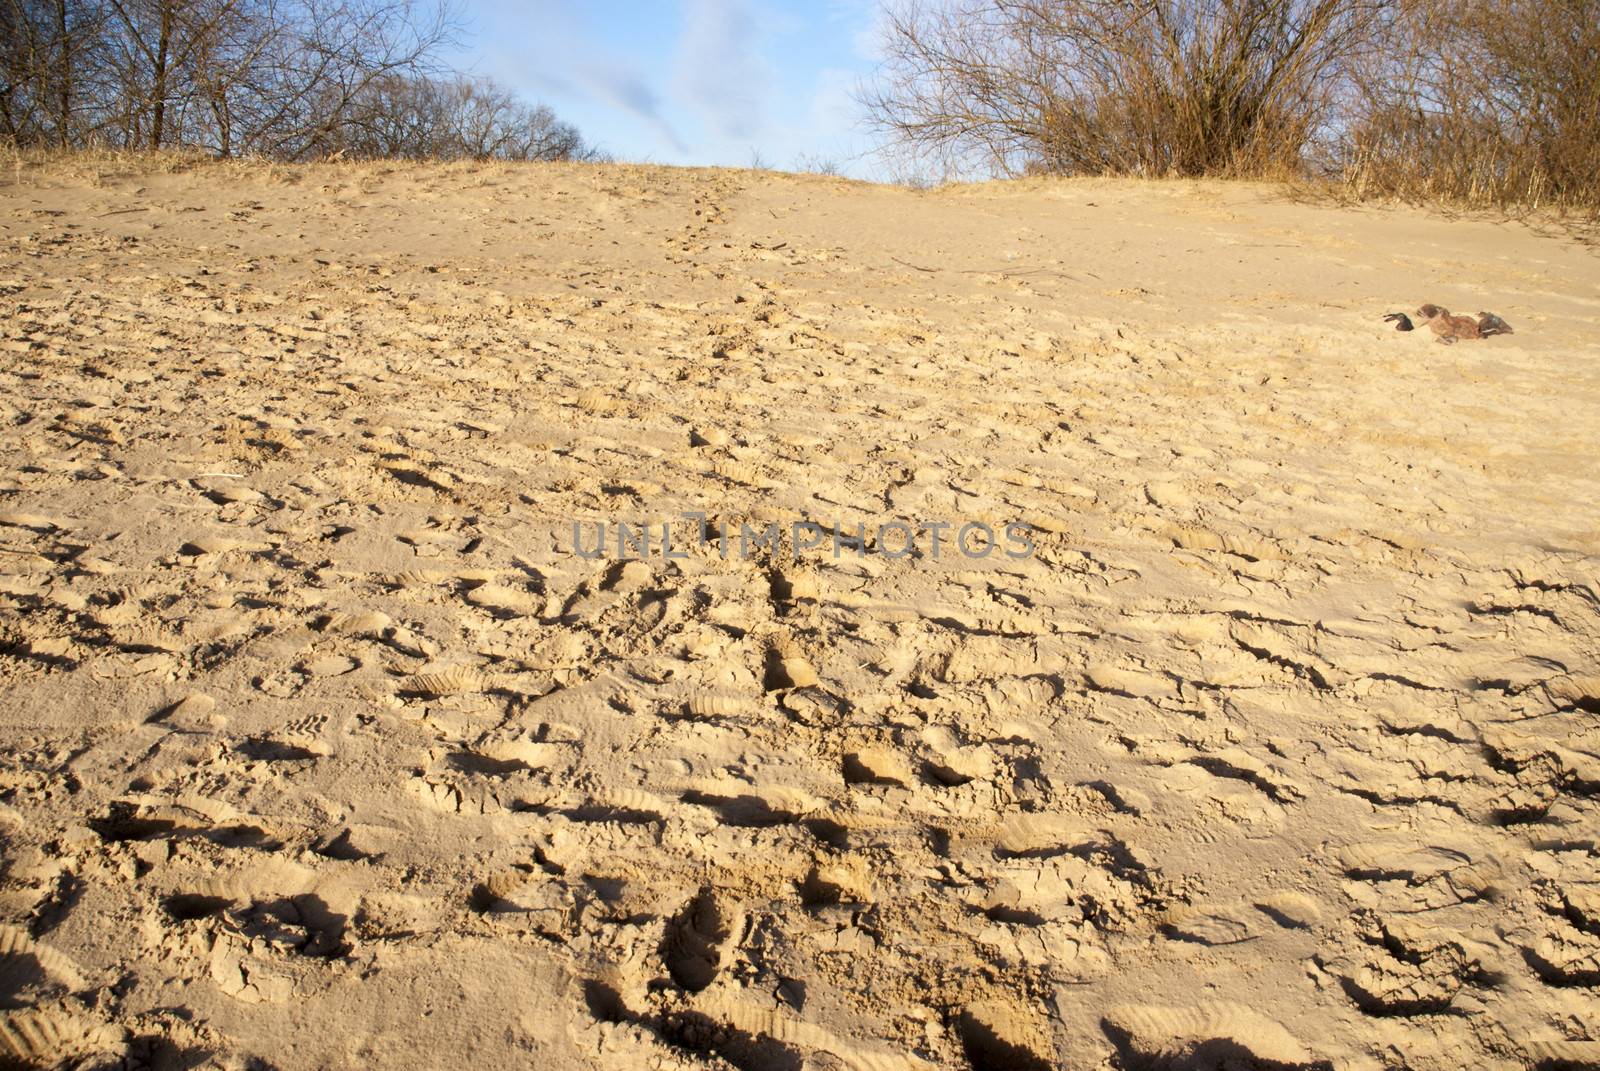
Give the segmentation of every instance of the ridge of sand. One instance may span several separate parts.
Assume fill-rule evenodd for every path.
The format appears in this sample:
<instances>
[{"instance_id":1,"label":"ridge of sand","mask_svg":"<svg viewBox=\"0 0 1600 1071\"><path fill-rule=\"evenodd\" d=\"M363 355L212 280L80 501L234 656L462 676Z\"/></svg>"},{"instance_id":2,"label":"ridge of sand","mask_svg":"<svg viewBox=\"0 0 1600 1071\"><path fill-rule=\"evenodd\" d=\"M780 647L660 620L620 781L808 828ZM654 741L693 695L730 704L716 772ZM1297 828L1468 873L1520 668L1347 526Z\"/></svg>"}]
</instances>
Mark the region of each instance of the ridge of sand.
<instances>
[{"instance_id":1,"label":"ridge of sand","mask_svg":"<svg viewBox=\"0 0 1600 1071\"><path fill-rule=\"evenodd\" d=\"M0 368L0 959L0 1052L46 1063L122 1053L206 1066L345 1067L877 1068L1595 1066L1600 1039L1600 368L1600 261L1572 243L1509 224L1292 204L1263 188L1199 183L1029 182L922 192L754 172L614 166L204 166L172 174L112 163L25 167L0 189L4 346ZM588 561L573 552L571 523L668 518L688 509L730 522L1027 521L1037 527L1031 559L829 555ZM1505 316L1518 334L1448 348L1387 329L1382 313L1428 301Z\"/></svg>"}]
</instances>

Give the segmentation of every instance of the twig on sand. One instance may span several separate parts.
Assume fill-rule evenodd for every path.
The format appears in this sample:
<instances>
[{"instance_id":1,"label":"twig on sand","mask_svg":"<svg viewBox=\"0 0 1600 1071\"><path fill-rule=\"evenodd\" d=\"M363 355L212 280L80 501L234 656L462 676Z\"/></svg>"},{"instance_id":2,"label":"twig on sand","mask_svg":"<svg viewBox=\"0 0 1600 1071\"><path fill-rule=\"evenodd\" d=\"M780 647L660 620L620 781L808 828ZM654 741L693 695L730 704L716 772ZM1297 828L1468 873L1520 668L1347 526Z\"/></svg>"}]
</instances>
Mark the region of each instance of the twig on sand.
<instances>
[{"instance_id":1,"label":"twig on sand","mask_svg":"<svg viewBox=\"0 0 1600 1071\"><path fill-rule=\"evenodd\" d=\"M1069 279L1076 279L1069 273L1043 267L1023 268L1008 268L1000 267L992 268L946 269L919 265L891 256L894 262L921 272L934 273L945 270L950 270L960 274L990 274L1008 278L1042 274L1053 275Z\"/></svg>"},{"instance_id":2,"label":"twig on sand","mask_svg":"<svg viewBox=\"0 0 1600 1071\"><path fill-rule=\"evenodd\" d=\"M985 274L997 274L1003 277L1010 278L1031 275L1050 275L1075 280L1074 276L1066 272L1040 267L1039 268L1017 269L963 269L961 273Z\"/></svg>"},{"instance_id":3,"label":"twig on sand","mask_svg":"<svg viewBox=\"0 0 1600 1071\"><path fill-rule=\"evenodd\" d=\"M148 211L148 206L140 206L113 210L98 214L96 218L103 218L116 215L125 214Z\"/></svg>"}]
</instances>

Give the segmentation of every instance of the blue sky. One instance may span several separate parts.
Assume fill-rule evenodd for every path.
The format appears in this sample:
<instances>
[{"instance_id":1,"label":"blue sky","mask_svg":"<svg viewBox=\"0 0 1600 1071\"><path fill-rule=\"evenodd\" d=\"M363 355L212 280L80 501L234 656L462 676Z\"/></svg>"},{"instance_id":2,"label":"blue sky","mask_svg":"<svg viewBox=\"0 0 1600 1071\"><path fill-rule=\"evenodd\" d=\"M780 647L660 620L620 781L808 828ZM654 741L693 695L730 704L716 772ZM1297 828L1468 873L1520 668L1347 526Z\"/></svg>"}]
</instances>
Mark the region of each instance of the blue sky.
<instances>
[{"instance_id":1,"label":"blue sky","mask_svg":"<svg viewBox=\"0 0 1600 1071\"><path fill-rule=\"evenodd\" d=\"M860 128L852 91L873 68L873 31L879 0L660 0L656 2L528 0L461 0L467 25L455 63L474 74L489 75L548 105L621 161L748 166L757 151L768 165L789 170L805 157L835 161L846 174L871 177L874 161L862 158L873 142Z\"/></svg>"}]
</instances>

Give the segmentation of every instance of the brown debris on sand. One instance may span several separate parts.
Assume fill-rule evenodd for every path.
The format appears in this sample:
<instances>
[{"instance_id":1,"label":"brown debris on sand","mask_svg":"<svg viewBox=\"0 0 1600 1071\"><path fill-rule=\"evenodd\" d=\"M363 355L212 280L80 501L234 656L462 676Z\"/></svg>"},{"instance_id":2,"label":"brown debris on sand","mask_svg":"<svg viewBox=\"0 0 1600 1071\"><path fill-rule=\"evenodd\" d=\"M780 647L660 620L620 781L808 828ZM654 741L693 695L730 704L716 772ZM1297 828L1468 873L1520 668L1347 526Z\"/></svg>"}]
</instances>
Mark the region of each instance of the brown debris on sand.
<instances>
[{"instance_id":1,"label":"brown debris on sand","mask_svg":"<svg viewBox=\"0 0 1600 1071\"><path fill-rule=\"evenodd\" d=\"M1512 327L1497 315L1490 312L1480 311L1478 315L1478 328L1480 336L1485 337L1500 334L1514 334Z\"/></svg>"},{"instance_id":2,"label":"brown debris on sand","mask_svg":"<svg viewBox=\"0 0 1600 1071\"><path fill-rule=\"evenodd\" d=\"M1479 339L1499 334L1513 334L1511 327L1497 315L1487 312L1480 312L1476 320L1468 316L1451 314L1448 309L1432 304L1424 304L1418 308L1416 314L1420 321L1428 325L1442 344L1451 344L1462 339Z\"/></svg>"}]
</instances>

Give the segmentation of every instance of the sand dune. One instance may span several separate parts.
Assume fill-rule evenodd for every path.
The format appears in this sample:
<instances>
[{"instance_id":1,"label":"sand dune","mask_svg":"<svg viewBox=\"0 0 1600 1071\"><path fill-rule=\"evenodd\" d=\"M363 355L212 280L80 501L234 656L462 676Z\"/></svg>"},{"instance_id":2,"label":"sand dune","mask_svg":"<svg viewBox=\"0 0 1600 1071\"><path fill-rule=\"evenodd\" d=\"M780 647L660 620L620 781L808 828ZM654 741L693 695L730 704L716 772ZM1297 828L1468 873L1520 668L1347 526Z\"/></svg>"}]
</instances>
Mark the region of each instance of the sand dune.
<instances>
[{"instance_id":1,"label":"sand dune","mask_svg":"<svg viewBox=\"0 0 1600 1071\"><path fill-rule=\"evenodd\" d=\"M1600 259L1568 239L1510 223L1300 204L1253 185L1025 182L915 191L769 173L618 166L202 166L172 172L93 160L20 166L0 190L5 318L0 425L1 1053L38 1064L311 1068L1415 1068L1600 1066ZM689 539L686 512L730 533L805 520L867 533L868 547L725 546ZM1444 346L1381 321L1425 302L1504 316L1517 334ZM1029 525L1032 554L968 556L951 542L968 523ZM652 525L650 555L580 554L598 524ZM892 523L951 526L900 555Z\"/></svg>"}]
</instances>

